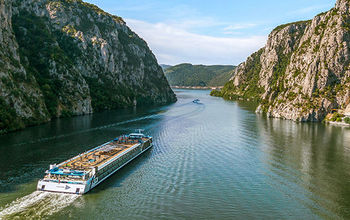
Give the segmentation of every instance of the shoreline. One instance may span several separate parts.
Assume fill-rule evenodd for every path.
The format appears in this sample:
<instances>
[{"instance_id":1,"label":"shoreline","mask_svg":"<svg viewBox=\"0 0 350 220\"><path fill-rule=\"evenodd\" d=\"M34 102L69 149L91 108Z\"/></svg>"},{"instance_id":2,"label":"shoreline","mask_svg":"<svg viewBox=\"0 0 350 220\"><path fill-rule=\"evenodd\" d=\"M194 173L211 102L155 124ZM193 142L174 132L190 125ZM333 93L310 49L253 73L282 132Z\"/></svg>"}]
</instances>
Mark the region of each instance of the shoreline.
<instances>
[{"instance_id":1,"label":"shoreline","mask_svg":"<svg viewBox=\"0 0 350 220\"><path fill-rule=\"evenodd\" d=\"M347 114L344 112L347 111L343 109L339 109L339 112L346 114L344 116L343 114L342 121L340 122L336 121L332 121L329 119L333 116L332 115L330 112L322 121L303 121L302 123L314 122L317 123L323 123L327 125L343 127L346 127L350 128L350 124L346 123L343 118L350 117L349 113ZM215 90L214 89L210 95L214 97L218 97L224 99L224 100L235 101L243 101L250 102L255 100L253 100L245 99L240 97L236 97L233 100L231 96L229 99L223 97L222 95L218 95L214 94ZM299 121L290 119L287 119L279 117L271 117L277 119L288 120L296 122L300 122ZM266 115L266 113L262 113L262 114L267 116L268 117L270 117ZM255 110L255 113L260 114L260 112L256 112ZM329 116L330 115L332 116Z\"/></svg>"},{"instance_id":2,"label":"shoreline","mask_svg":"<svg viewBox=\"0 0 350 220\"><path fill-rule=\"evenodd\" d=\"M346 127L350 127L350 124L344 123L346 122L338 122L329 121L325 122L328 123L330 125L339 126Z\"/></svg>"},{"instance_id":3,"label":"shoreline","mask_svg":"<svg viewBox=\"0 0 350 220\"><path fill-rule=\"evenodd\" d=\"M224 86L220 86L214 87L216 86L211 87L207 86L209 87L205 86L207 87L197 86L171 86L172 89L186 89L201 90L211 90L222 89L223 87Z\"/></svg>"}]
</instances>

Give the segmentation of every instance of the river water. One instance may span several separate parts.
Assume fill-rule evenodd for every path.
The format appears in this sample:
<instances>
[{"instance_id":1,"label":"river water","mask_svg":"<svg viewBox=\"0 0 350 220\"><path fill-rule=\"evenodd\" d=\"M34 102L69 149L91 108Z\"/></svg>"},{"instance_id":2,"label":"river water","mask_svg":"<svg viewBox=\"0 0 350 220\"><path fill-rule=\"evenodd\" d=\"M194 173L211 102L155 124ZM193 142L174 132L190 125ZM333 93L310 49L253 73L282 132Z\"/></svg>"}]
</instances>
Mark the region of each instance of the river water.
<instances>
[{"instance_id":1,"label":"river water","mask_svg":"<svg viewBox=\"0 0 350 220\"><path fill-rule=\"evenodd\" d=\"M47 124L0 136L0 219L39 219L197 219L350 219L350 128L329 126L318 123L297 123L289 121L268 118L254 113L254 106L248 103L229 102L219 98L209 96L209 91L183 90L176 90L179 102L165 107L154 107L146 109L130 109L100 113L92 115L57 120ZM70 195L35 191L36 183L51 163L57 163L111 139L119 135L132 132L139 128L144 129L146 134L153 135L154 147L136 159L84 196ZM201 104L191 103L196 98L201 99Z\"/></svg>"}]
</instances>

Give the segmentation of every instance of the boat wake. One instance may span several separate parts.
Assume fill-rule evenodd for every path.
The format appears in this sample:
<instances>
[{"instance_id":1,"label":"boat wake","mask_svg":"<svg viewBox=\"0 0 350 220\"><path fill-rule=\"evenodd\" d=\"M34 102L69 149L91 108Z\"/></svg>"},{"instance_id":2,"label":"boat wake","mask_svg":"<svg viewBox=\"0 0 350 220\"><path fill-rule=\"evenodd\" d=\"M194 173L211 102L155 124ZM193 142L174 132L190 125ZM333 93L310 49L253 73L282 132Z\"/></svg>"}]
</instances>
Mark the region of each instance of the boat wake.
<instances>
[{"instance_id":1,"label":"boat wake","mask_svg":"<svg viewBox=\"0 0 350 220\"><path fill-rule=\"evenodd\" d=\"M0 209L0 219L13 219L17 218L34 219L45 218L45 216L49 216L59 211L73 203L76 199L80 197L80 195L45 192L36 191L21 198L19 198L11 203Z\"/></svg>"}]
</instances>

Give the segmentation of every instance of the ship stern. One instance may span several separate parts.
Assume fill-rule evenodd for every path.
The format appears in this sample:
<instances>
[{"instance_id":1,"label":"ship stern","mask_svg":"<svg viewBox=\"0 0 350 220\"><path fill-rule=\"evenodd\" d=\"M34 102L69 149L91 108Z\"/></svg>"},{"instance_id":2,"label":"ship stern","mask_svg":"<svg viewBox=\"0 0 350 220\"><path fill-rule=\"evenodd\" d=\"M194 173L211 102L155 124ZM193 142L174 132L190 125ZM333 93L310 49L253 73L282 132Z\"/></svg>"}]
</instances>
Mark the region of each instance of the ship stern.
<instances>
[{"instance_id":1,"label":"ship stern","mask_svg":"<svg viewBox=\"0 0 350 220\"><path fill-rule=\"evenodd\" d=\"M56 182L44 180L39 180L37 186L37 190L40 191L44 191L61 193L76 194L80 194L80 195L85 193L88 191L86 185L86 184L79 183L65 182Z\"/></svg>"}]
</instances>

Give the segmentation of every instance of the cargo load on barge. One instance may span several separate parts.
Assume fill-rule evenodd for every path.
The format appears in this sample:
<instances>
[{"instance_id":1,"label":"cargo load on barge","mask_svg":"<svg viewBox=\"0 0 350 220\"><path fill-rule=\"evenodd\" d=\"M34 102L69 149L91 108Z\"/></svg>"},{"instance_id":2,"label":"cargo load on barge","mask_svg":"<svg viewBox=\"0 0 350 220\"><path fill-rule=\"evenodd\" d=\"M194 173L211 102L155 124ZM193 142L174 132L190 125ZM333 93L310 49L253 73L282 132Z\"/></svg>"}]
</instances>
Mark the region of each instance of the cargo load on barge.
<instances>
[{"instance_id":1,"label":"cargo load on barge","mask_svg":"<svg viewBox=\"0 0 350 220\"><path fill-rule=\"evenodd\" d=\"M50 169L45 172L46 174L44 178L38 181L37 189L43 191L59 192L64 193L82 194L86 193L138 156L153 146L151 137L138 132L122 136L74 157L59 164L50 165Z\"/></svg>"}]
</instances>

